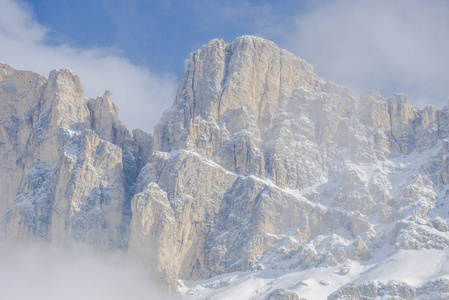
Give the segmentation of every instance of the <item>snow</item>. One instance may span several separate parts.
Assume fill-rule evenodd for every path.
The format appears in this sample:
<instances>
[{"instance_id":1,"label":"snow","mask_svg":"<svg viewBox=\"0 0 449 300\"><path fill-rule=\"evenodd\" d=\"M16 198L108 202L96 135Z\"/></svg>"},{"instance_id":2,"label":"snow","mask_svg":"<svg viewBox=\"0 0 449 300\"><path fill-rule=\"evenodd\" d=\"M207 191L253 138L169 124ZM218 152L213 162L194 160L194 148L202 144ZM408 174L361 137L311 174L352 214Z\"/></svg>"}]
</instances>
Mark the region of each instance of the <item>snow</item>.
<instances>
[{"instance_id":1,"label":"snow","mask_svg":"<svg viewBox=\"0 0 449 300\"><path fill-rule=\"evenodd\" d=\"M248 300L246 299L262 300L270 291L281 287L296 293L301 297L308 299L324 300L332 293L347 283L360 283L370 281L387 283L393 280L400 280L417 287L436 279L449 278L449 262L447 258L449 250L422 249L418 251L414 250L401 250L394 254L388 254L396 251L390 246L384 246L377 256L366 262L349 261L341 265L330 267L318 267L305 270L299 270L283 272L270 269L259 270L251 272L237 272L230 274L217 276L208 280L198 281L179 281L183 286L180 299L196 299L200 300L215 299ZM342 275L340 271L342 267L349 269L349 274Z\"/></svg>"},{"instance_id":2,"label":"snow","mask_svg":"<svg viewBox=\"0 0 449 300\"><path fill-rule=\"evenodd\" d=\"M372 281L377 281L386 283L392 280L399 280L404 281L414 286L420 286L429 281L445 276L449 275L448 270L443 268L443 266L447 260L447 256L448 250L424 249L419 250L400 250L395 254L380 262L375 264L370 268L364 272L357 278L357 282Z\"/></svg>"},{"instance_id":3,"label":"snow","mask_svg":"<svg viewBox=\"0 0 449 300\"><path fill-rule=\"evenodd\" d=\"M293 261L299 258L294 256L290 259L273 259L280 254L268 253L262 256L252 271L240 272L217 276L207 280L182 282L181 299L225 299L240 300L247 299L262 300L275 288L285 288L307 299L325 299L344 285L350 283L378 282L387 284L392 281L403 281L417 288L425 285L433 280L449 277L448 249L436 249L404 250L384 242L381 247L375 249L369 261L355 261L349 260L334 266L324 266L316 265L304 270L299 267L292 269ZM422 167L428 164L429 157L436 157L441 149L439 144L423 153L414 152L407 156L400 156L387 160L365 165L346 162L346 168L357 171L357 175L364 183L373 182L381 186L384 190L393 192L392 199L402 199L407 189L414 189L412 211L399 210L404 216L428 209L434 215L438 214L446 218L449 213L449 205L445 206L441 199L446 199L449 189L445 187L435 191L433 186L427 183ZM288 188L279 189L271 180L250 176L254 180L261 182L274 189L278 189L299 199L307 201L304 197L321 189L320 195L324 196L323 190L328 190L330 199L332 198L332 191L340 185L335 181L323 176L317 183L305 189L296 190ZM325 235L316 236L309 244L311 249L319 253L326 253L329 238L333 235L345 245L349 245L354 238L349 231L341 229ZM377 222L375 217L370 215L369 221L375 228L378 238L392 231L397 223L384 224ZM280 242L273 248L288 253L288 247L280 245L296 241L292 231L272 236ZM448 239L449 234L427 226L427 221L418 219L414 223L423 232ZM322 197L319 206L325 209L337 209L327 206ZM435 206L433 198L440 204Z\"/></svg>"}]
</instances>

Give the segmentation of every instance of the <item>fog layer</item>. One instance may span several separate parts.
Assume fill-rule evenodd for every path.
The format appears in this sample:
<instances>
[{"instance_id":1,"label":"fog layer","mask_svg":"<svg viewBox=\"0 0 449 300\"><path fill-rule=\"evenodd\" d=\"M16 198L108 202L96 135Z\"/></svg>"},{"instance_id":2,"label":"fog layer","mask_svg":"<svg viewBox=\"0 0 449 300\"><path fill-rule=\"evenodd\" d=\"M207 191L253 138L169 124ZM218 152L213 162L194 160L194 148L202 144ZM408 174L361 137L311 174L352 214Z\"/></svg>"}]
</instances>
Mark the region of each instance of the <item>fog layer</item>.
<instances>
[{"instance_id":1,"label":"fog layer","mask_svg":"<svg viewBox=\"0 0 449 300\"><path fill-rule=\"evenodd\" d=\"M0 260L0 299L19 300L29 299L40 300L80 299L91 300L107 299L111 300L132 299L163 299L163 297L151 283L143 271L136 265L128 261L122 253L102 253L89 249L84 246L79 246L68 249L63 249L47 245L29 245L2 246Z\"/></svg>"}]
</instances>

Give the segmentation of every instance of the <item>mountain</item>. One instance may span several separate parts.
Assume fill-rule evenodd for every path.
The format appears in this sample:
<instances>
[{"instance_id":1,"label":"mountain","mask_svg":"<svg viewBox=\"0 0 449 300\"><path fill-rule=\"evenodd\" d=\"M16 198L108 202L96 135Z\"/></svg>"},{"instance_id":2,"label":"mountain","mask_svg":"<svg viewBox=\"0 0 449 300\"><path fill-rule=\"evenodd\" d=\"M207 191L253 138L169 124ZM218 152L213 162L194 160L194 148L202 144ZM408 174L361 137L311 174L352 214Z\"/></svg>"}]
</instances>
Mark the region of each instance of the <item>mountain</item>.
<instances>
[{"instance_id":1,"label":"mountain","mask_svg":"<svg viewBox=\"0 0 449 300\"><path fill-rule=\"evenodd\" d=\"M83 242L103 250L120 249L144 266L155 280L171 291L177 291L186 299L300 299L357 299L365 297L384 299L445 299L449 297L448 232L449 205L445 206L449 192L449 107L437 110L433 105L420 109L411 105L406 95L396 94L387 99L371 90L358 98L347 88L315 76L312 66L271 42L257 37L243 36L228 44L215 39L191 55L172 107L165 112L152 135L139 130L130 133L119 120L109 92L95 99L85 99L79 78L68 70L52 71L48 78L29 72L17 71L6 65L0 65L1 126L0 239L7 241L46 241L58 245Z\"/></svg>"}]
</instances>

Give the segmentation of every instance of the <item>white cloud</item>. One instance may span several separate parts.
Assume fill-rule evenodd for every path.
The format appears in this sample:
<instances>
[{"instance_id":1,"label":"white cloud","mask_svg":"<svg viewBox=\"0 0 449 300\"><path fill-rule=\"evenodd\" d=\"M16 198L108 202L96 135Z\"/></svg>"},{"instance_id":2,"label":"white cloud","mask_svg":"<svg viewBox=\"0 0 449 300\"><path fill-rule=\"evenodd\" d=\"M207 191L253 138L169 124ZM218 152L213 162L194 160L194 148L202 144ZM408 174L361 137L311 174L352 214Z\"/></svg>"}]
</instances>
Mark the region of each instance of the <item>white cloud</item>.
<instances>
[{"instance_id":1,"label":"white cloud","mask_svg":"<svg viewBox=\"0 0 449 300\"><path fill-rule=\"evenodd\" d=\"M129 129L138 128L151 132L153 127L158 122L163 111L171 105L174 99L176 86L176 77L169 74L156 74L145 68L134 65L120 54L116 49L78 49L67 45L55 46L46 43L47 30L35 21L29 6L22 2L11 0L0 0L0 61L8 64L17 69L30 70L46 75L53 69L68 68L81 77L86 96L91 97L102 96L106 89L112 90L113 100L119 108L119 116Z\"/></svg>"},{"instance_id":2,"label":"white cloud","mask_svg":"<svg viewBox=\"0 0 449 300\"><path fill-rule=\"evenodd\" d=\"M387 96L395 92L405 92L413 103L420 106L429 103L440 106L445 105L449 94L449 77L447 73L449 66L449 2L437 0L428 1L412 0L398 0L360 1L338 0L336 1L310 1L310 10L295 18L294 26L290 28L283 28L283 46L314 65L317 74L327 79L349 86L358 93L371 89L377 89Z\"/></svg>"},{"instance_id":3,"label":"white cloud","mask_svg":"<svg viewBox=\"0 0 449 300\"><path fill-rule=\"evenodd\" d=\"M100 253L83 245L79 245L64 249L45 244L30 244L2 245L0 252L0 298L14 300L33 299L37 300L82 299L90 300L105 299L123 300L165 299L163 295L149 280L146 273L136 265L129 261L120 253Z\"/></svg>"}]
</instances>

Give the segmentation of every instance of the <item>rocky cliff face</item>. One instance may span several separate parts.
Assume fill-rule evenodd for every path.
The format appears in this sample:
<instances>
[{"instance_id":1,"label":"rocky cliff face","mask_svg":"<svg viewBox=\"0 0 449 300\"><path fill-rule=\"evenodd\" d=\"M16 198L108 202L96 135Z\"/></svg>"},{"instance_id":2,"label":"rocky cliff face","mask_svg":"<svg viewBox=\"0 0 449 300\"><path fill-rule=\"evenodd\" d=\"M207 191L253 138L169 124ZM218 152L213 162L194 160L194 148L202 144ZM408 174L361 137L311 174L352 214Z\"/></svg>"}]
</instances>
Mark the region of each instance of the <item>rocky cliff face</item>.
<instances>
[{"instance_id":1,"label":"rocky cliff face","mask_svg":"<svg viewBox=\"0 0 449 300\"><path fill-rule=\"evenodd\" d=\"M447 246L446 222L436 209L446 198L444 163L448 113L447 107L440 111L431 106L421 110L412 106L405 95L399 94L387 99L372 91L362 95L359 102L349 89L318 78L310 65L268 41L252 37L242 37L229 44L216 39L192 54L172 108L165 112L154 133L154 152L151 164L147 165L138 180L139 189L132 202L133 216L129 249L131 255L148 258L144 249L155 246L161 253L151 257L147 265L164 266L162 275L171 278L199 279L229 272L254 269L261 263L271 265L285 257L291 260L290 268L307 268L311 266L342 264L349 260L370 260L376 248L389 243L403 249L442 248ZM435 162L430 164L420 160L422 156ZM441 221L442 227L434 226Z\"/></svg>"},{"instance_id":2,"label":"rocky cliff face","mask_svg":"<svg viewBox=\"0 0 449 300\"><path fill-rule=\"evenodd\" d=\"M130 200L134 192L134 182L137 175L139 159L137 143L117 118L117 109L111 101L111 92L106 92L104 96L96 99L85 99L79 77L66 70L53 71L48 78L29 72L17 71L6 65L0 65L0 84L1 112L0 141L1 169L0 191L2 199L0 206L2 240L43 240L58 244L66 244L75 241L87 242L106 249L113 247L126 247L130 214Z\"/></svg>"},{"instance_id":3,"label":"rocky cliff face","mask_svg":"<svg viewBox=\"0 0 449 300\"><path fill-rule=\"evenodd\" d=\"M78 77L66 70L52 72L48 79L32 73L16 71L3 64L0 70L1 125L0 208L2 235L7 239L43 239L55 243L82 241L98 245L103 248L116 247L126 248L131 257L142 262L158 280L172 289L177 289L177 279L201 279L236 271L271 269L285 272L320 266L341 266L344 274L350 271L348 262L369 261L384 246L394 250L445 249L449 242L446 200L449 193L449 165L447 161L449 129L449 109L438 110L432 106L421 109L412 106L405 95L399 94L387 99L373 91L365 93L358 100L349 89L317 77L309 64L268 41L255 37L243 36L228 44L216 39L192 54L172 107L164 113L152 136L141 131L128 132L120 122L109 92L97 99L85 99ZM393 287L371 283L351 285L332 295L335 299L348 293L364 295L366 289L377 292ZM284 290L286 297L296 297Z\"/></svg>"}]
</instances>

